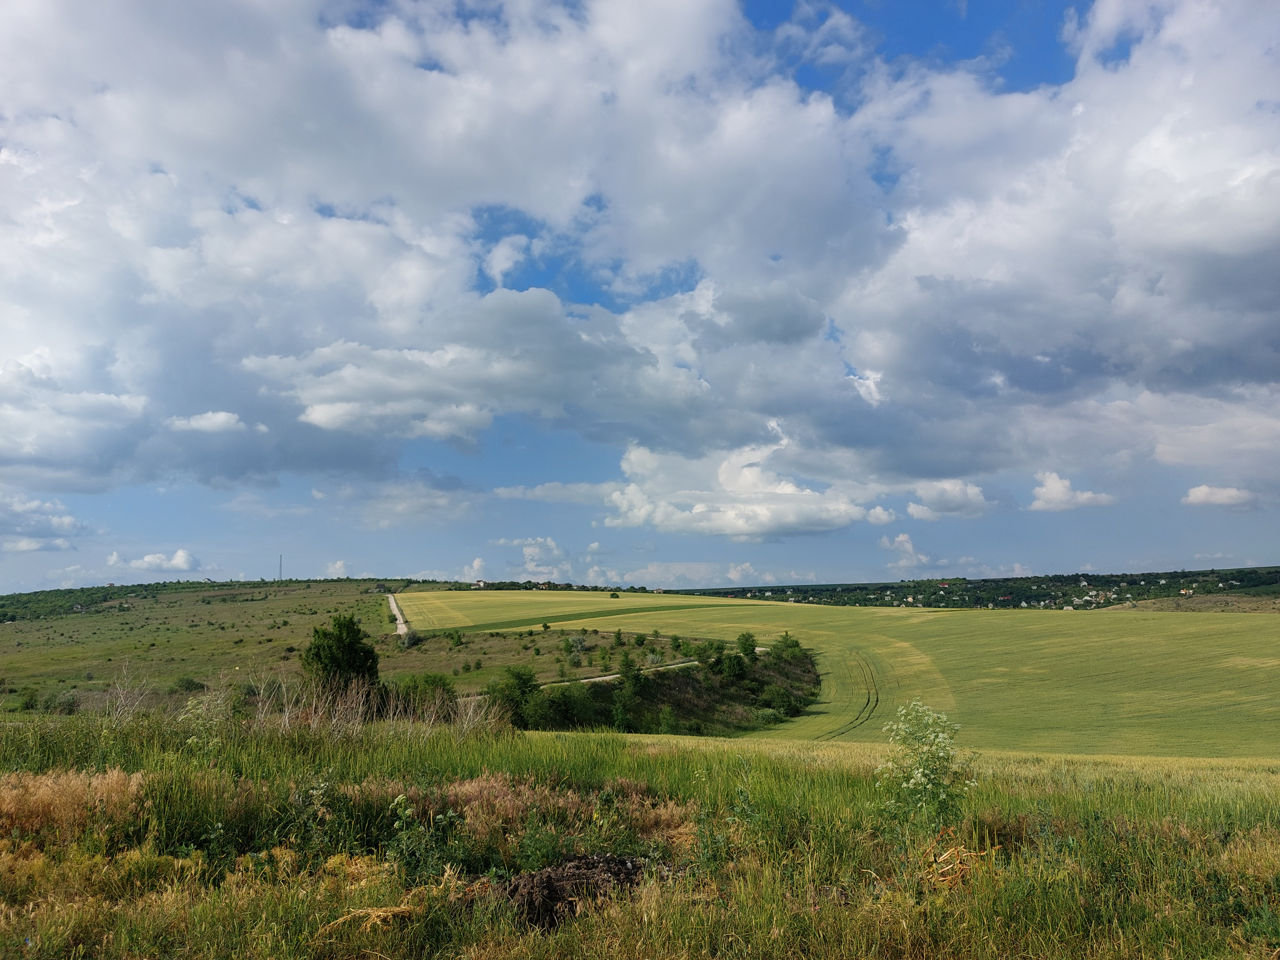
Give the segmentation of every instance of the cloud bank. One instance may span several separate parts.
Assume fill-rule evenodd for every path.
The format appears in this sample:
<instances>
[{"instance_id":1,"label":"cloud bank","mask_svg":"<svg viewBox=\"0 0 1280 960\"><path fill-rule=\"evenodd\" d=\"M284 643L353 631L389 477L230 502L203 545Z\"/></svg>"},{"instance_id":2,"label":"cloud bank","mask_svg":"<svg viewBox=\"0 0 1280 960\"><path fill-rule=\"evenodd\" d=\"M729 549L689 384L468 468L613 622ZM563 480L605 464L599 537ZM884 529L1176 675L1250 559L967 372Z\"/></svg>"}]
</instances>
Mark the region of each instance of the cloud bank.
<instances>
[{"instance_id":1,"label":"cloud bank","mask_svg":"<svg viewBox=\"0 0 1280 960\"><path fill-rule=\"evenodd\" d=\"M0 317L8 336L0 369L0 482L22 501L166 482L259 487L302 476L317 489L355 483L384 521L461 514L479 498L585 504L605 529L758 541L910 520L979 519L997 509L1001 479L1035 474L1034 512L1117 503L1121 495L1079 490L1043 463L1109 478L1203 466L1207 481L1182 502L1234 506L1274 497L1280 470L1280 271L1280 65L1276 11L1267 3L1102 0L1070 19L1063 34L1076 66L1067 81L1007 92L987 60L952 64L883 57L851 14L804 5L775 30L757 30L733 2L492 3L481 17L441 4L231 3L162 17L144 3L106 7L17 2L0 9ZM491 476L465 495L409 474L406 451L478 447L511 421L613 451L615 475ZM17 515L0 509L0 538L59 550L75 533ZM193 557L148 554L137 569L192 570ZM563 565L547 541L524 564L552 577ZM901 564L919 555L904 533L888 543ZM816 90L801 79L814 70L837 79Z\"/></svg>"}]
</instances>

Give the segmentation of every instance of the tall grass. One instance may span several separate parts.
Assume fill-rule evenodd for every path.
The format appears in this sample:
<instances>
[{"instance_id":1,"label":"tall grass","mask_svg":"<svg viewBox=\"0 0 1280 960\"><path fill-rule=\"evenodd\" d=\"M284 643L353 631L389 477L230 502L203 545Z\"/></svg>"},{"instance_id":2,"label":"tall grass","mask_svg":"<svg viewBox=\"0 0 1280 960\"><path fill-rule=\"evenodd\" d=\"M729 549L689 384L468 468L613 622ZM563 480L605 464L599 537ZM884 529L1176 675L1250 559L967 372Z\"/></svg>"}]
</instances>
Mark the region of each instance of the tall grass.
<instances>
[{"instance_id":1,"label":"tall grass","mask_svg":"<svg viewBox=\"0 0 1280 960\"><path fill-rule=\"evenodd\" d=\"M1280 764L1005 755L981 757L951 833L889 830L875 799L874 771L883 756L875 746L703 740L606 734L517 734L496 724L346 723L224 709L216 700L179 716L57 717L0 729L0 957L205 957L469 956L562 957L1270 957L1280 944ZM506 878L591 852L644 858L648 874L636 889L580 898L576 916L551 931L529 926L501 893Z\"/></svg>"}]
</instances>

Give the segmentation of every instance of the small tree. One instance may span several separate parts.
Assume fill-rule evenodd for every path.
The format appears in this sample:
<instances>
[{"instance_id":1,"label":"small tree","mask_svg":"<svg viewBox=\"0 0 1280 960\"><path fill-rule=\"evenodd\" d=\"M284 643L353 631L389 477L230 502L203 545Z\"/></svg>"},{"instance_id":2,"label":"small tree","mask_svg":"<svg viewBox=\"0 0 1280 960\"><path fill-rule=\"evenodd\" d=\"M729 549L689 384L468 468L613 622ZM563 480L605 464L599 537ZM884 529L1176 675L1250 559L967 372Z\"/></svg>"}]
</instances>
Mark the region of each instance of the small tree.
<instances>
[{"instance_id":1,"label":"small tree","mask_svg":"<svg viewBox=\"0 0 1280 960\"><path fill-rule=\"evenodd\" d=\"M318 626L313 629L313 640L301 656L302 667L322 686L331 690L343 690L355 681L364 681L372 686L378 683L378 653L368 641L369 636L350 615L335 615L328 627Z\"/></svg>"},{"instance_id":2,"label":"small tree","mask_svg":"<svg viewBox=\"0 0 1280 960\"><path fill-rule=\"evenodd\" d=\"M884 726L891 744L889 758L875 771L883 809L904 828L914 824L932 832L954 821L959 817L962 799L974 782L970 776L971 757L959 757L953 740L959 726L917 700L899 707L895 719Z\"/></svg>"},{"instance_id":3,"label":"small tree","mask_svg":"<svg viewBox=\"0 0 1280 960\"><path fill-rule=\"evenodd\" d=\"M485 690L490 702L505 712L513 726L522 729L528 729L530 718L526 716L526 706L539 690L539 683L533 670L526 666L508 666L502 675L491 680Z\"/></svg>"}]
</instances>

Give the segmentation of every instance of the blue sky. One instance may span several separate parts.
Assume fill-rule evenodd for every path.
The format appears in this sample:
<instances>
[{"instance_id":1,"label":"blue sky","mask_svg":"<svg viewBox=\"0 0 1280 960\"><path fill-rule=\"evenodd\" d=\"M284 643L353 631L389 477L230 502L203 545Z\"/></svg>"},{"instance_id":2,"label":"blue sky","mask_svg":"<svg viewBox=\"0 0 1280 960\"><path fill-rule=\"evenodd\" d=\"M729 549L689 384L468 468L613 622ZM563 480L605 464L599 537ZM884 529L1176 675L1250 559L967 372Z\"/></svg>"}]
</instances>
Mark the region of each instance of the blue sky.
<instances>
[{"instance_id":1,"label":"blue sky","mask_svg":"<svg viewBox=\"0 0 1280 960\"><path fill-rule=\"evenodd\" d=\"M1280 449L1280 13L1270 5L1185 0L979 3L803 2L342 2L79 5L18 0L0 11L0 592L172 578L271 578L282 554L286 575L526 579L678 587L1274 564Z\"/></svg>"}]
</instances>

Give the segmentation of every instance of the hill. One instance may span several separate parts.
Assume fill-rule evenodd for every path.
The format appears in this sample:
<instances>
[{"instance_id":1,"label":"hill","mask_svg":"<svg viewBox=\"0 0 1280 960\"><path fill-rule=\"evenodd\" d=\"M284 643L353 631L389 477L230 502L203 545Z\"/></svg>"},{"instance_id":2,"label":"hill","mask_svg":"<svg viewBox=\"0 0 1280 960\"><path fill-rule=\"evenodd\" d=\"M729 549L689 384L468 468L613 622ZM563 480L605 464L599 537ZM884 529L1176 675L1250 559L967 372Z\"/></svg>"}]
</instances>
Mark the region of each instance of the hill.
<instances>
[{"instance_id":1,"label":"hill","mask_svg":"<svg viewBox=\"0 0 1280 960\"><path fill-rule=\"evenodd\" d=\"M589 677L616 670L618 655L601 639L621 630L633 655L671 664L708 639L731 642L751 631L765 647L785 632L816 653L821 677L820 697L798 717L759 735L801 739L882 742L882 725L895 708L915 697L952 715L973 747L1044 752L1181 756L1273 756L1280 707L1273 694L1280 681L1280 620L1232 612L1166 611L1116 607L1103 611L930 609L807 604L665 593L533 590L415 590L399 596L420 643L406 644L394 633L385 596L374 581L331 581L314 583L218 584L131 587L72 613L0 624L7 708L74 697L91 709L126 667L134 680L159 690L229 679L251 684L298 675L298 656L316 627L338 612L355 613L374 638L384 678L438 671L453 677L461 692L480 690L512 666L532 665L540 681ZM660 637L641 649L634 639Z\"/></svg>"},{"instance_id":2,"label":"hill","mask_svg":"<svg viewBox=\"0 0 1280 960\"><path fill-rule=\"evenodd\" d=\"M821 698L800 717L761 735L812 740L882 741L881 725L897 706L917 697L961 722L966 741L980 748L1047 752L1184 756L1273 756L1280 706L1273 694L1280 680L1280 621L1235 613L1152 612L1124 609L1093 612L855 608L671 594L625 594L614 600L589 593L471 591L402 597L409 622L474 630L499 624L508 629L546 622L553 631L569 623L580 629L639 631L661 624L664 633L730 638L747 629L764 638L787 632L817 653L822 682Z\"/></svg>"}]
</instances>

